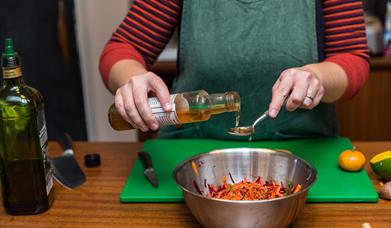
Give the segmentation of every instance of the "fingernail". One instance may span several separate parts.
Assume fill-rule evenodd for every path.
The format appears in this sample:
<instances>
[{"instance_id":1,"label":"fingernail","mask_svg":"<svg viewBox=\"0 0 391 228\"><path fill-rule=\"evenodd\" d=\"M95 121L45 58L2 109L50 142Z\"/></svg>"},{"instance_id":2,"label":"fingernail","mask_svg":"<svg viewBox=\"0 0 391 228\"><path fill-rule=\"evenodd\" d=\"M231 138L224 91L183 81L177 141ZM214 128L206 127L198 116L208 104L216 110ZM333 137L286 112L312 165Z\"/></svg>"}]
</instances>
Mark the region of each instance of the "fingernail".
<instances>
[{"instance_id":1,"label":"fingernail","mask_svg":"<svg viewBox=\"0 0 391 228\"><path fill-rule=\"evenodd\" d=\"M269 116L273 118L276 116L276 109L274 108L272 108L269 113Z\"/></svg>"},{"instance_id":2,"label":"fingernail","mask_svg":"<svg viewBox=\"0 0 391 228\"><path fill-rule=\"evenodd\" d=\"M152 130L157 130L159 127L159 125L155 123L153 123L152 126Z\"/></svg>"},{"instance_id":3,"label":"fingernail","mask_svg":"<svg viewBox=\"0 0 391 228\"><path fill-rule=\"evenodd\" d=\"M305 98L304 102L302 103L306 106L307 106L311 105L312 101L308 98Z\"/></svg>"},{"instance_id":4,"label":"fingernail","mask_svg":"<svg viewBox=\"0 0 391 228\"><path fill-rule=\"evenodd\" d=\"M171 104L170 103L166 103L164 106L165 110L171 110Z\"/></svg>"}]
</instances>

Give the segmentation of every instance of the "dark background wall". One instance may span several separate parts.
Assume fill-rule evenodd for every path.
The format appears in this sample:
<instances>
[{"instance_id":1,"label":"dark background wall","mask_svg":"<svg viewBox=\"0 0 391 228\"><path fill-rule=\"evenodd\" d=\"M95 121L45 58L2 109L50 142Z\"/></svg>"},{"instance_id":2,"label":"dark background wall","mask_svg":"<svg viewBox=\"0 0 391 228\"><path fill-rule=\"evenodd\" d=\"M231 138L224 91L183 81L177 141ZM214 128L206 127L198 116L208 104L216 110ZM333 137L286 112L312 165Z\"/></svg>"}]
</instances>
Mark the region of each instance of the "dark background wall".
<instances>
[{"instance_id":1,"label":"dark background wall","mask_svg":"<svg viewBox=\"0 0 391 228\"><path fill-rule=\"evenodd\" d=\"M26 83L40 91L45 99L45 109L49 139L56 139L58 134L62 132L69 132L74 140L86 140L86 129L79 62L75 39L73 4L73 0L1 0L0 5L0 51L3 51L3 43L5 38L9 37L13 38L15 47L21 56L22 62L23 76Z\"/></svg>"},{"instance_id":2,"label":"dark background wall","mask_svg":"<svg viewBox=\"0 0 391 228\"><path fill-rule=\"evenodd\" d=\"M364 9L368 12L377 16L382 20L383 24L384 24L386 9L387 0L365 0L363 1L364 5Z\"/></svg>"}]
</instances>

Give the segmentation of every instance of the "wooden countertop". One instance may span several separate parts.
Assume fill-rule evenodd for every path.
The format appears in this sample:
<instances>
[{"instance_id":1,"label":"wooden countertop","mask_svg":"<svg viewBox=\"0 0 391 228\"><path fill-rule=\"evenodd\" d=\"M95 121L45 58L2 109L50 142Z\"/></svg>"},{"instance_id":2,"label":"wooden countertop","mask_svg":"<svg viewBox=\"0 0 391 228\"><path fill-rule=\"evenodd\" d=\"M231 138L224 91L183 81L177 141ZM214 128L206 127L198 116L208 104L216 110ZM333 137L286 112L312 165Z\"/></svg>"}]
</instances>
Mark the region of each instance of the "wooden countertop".
<instances>
[{"instance_id":1,"label":"wooden countertop","mask_svg":"<svg viewBox=\"0 0 391 228\"><path fill-rule=\"evenodd\" d=\"M388 58L382 57L371 57L371 69L387 69L391 68L391 59L389 56Z\"/></svg>"},{"instance_id":2,"label":"wooden countertop","mask_svg":"<svg viewBox=\"0 0 391 228\"><path fill-rule=\"evenodd\" d=\"M16 226L21 227L152 227L200 227L184 203L142 203L120 204L119 195L135 160L137 151L141 147L142 143L97 143L75 142L76 157L87 176L87 182L79 188L72 191L55 184L55 200L52 208L43 214L32 216L13 216L7 215L2 207L0 207L0 227ZM360 227L366 222L371 224L372 228L381 227L391 227L391 201L380 200L376 203L307 203L292 227ZM354 142L355 147L366 153L368 160L377 153L391 148L391 142ZM86 168L83 164L83 156L88 153L100 153L102 162L101 166L96 168ZM49 150L51 155L57 155L61 152L58 143L49 142ZM379 182L367 164L366 169L376 188L380 187Z\"/></svg>"}]
</instances>

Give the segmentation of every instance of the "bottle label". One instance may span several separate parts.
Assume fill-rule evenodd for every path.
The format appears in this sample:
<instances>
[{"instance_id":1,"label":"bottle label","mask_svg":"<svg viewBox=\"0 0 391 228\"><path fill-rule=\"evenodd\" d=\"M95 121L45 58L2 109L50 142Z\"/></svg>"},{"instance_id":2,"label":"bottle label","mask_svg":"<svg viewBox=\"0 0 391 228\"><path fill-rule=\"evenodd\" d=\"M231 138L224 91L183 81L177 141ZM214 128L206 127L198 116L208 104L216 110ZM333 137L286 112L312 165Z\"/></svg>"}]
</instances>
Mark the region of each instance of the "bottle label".
<instances>
[{"instance_id":1,"label":"bottle label","mask_svg":"<svg viewBox=\"0 0 391 228\"><path fill-rule=\"evenodd\" d=\"M170 112L165 112L162 107L161 103L159 101L157 97L148 98L148 102L152 110L152 114L155 116L158 121L160 125L171 125L180 124L176 111L174 102L177 95L178 94L172 94L174 95L170 95L171 99L171 104L172 108Z\"/></svg>"},{"instance_id":2,"label":"bottle label","mask_svg":"<svg viewBox=\"0 0 391 228\"><path fill-rule=\"evenodd\" d=\"M3 68L3 78L8 79L14 78L22 76L21 68L19 67L15 68L9 69L6 68Z\"/></svg>"},{"instance_id":3,"label":"bottle label","mask_svg":"<svg viewBox=\"0 0 391 228\"><path fill-rule=\"evenodd\" d=\"M45 174L46 184L46 192L48 196L53 186L53 181L52 172L48 158L47 153L48 155L48 138L45 118L44 111L45 110L41 109L38 114L38 126L40 130L39 134L41 150L42 152L43 162Z\"/></svg>"}]
</instances>

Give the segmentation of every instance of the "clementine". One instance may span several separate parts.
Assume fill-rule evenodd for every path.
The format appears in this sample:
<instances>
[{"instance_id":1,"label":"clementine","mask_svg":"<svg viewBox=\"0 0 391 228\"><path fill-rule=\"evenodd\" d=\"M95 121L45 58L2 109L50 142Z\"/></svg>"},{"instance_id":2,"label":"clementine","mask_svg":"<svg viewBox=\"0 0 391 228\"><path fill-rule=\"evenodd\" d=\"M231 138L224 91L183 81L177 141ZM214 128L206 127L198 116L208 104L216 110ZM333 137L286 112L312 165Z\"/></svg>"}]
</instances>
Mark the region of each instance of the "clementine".
<instances>
[{"instance_id":1,"label":"clementine","mask_svg":"<svg viewBox=\"0 0 391 228\"><path fill-rule=\"evenodd\" d=\"M359 151L355 150L346 150L342 152L339 157L339 165L343 170L350 171L357 171L361 170L364 165L366 161L366 159L363 153Z\"/></svg>"}]
</instances>

